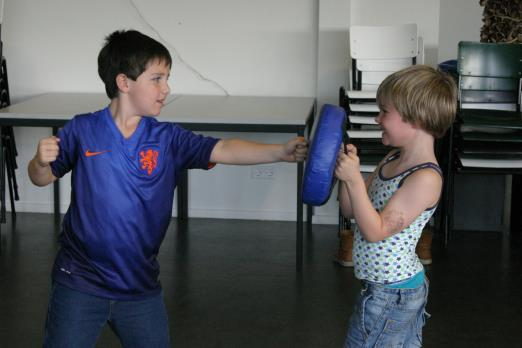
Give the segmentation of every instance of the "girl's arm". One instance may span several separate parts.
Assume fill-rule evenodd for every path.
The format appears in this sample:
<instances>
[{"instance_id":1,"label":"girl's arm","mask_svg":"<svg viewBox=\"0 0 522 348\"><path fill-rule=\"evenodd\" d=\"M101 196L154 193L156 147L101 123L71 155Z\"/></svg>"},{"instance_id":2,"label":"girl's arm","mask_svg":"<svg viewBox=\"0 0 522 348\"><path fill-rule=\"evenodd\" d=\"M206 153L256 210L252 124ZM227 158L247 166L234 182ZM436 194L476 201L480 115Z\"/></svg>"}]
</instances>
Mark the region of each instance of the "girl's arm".
<instances>
[{"instance_id":1,"label":"girl's arm","mask_svg":"<svg viewBox=\"0 0 522 348\"><path fill-rule=\"evenodd\" d=\"M348 192L348 187L343 180L343 172L344 172L342 159L343 157L339 156L337 161L336 170L336 175L339 180L339 196L338 196L341 212L344 217L349 219L354 217L353 211L350 199ZM380 162L377 166L375 170L364 180L366 192L367 192L369 187L382 164L386 161L386 159L396 152L396 149L388 153ZM356 170L357 171L361 172L360 171L359 158L356 156L356 162L348 164L350 166L355 170L350 170L350 176L357 176ZM353 153L357 155L357 148L352 144L348 144L346 147L346 153ZM345 153L341 151L343 154Z\"/></svg>"},{"instance_id":2,"label":"girl's arm","mask_svg":"<svg viewBox=\"0 0 522 348\"><path fill-rule=\"evenodd\" d=\"M351 203L350 198L348 191L348 187L344 181L339 181L338 187L339 191L338 196L341 213L345 218L349 219L354 217ZM375 170L366 178L365 183L366 192L367 191L375 175Z\"/></svg>"},{"instance_id":3,"label":"girl's arm","mask_svg":"<svg viewBox=\"0 0 522 348\"><path fill-rule=\"evenodd\" d=\"M335 174L341 180L344 190L342 203L344 207L343 213L354 217L364 238L370 242L377 242L399 232L408 226L426 209L435 205L439 198L442 186L442 179L438 173L431 169L424 169L418 170L410 175L399 189L395 192L381 212L376 211L372 204L367 192L367 187L359 171L359 159L357 155L357 149L352 145L347 145L348 154L339 153ZM380 164L381 166L387 157L395 152L391 152Z\"/></svg>"},{"instance_id":4,"label":"girl's arm","mask_svg":"<svg viewBox=\"0 0 522 348\"><path fill-rule=\"evenodd\" d=\"M371 203L363 183L356 180L346 182L349 195L352 205L353 213L363 237L370 242L378 242L392 235L401 231L408 226L425 210L435 205L439 198L442 186L442 180L439 174L430 169L422 169L413 173L405 180L403 184L393 195L384 208L380 213L375 210Z\"/></svg>"}]
</instances>

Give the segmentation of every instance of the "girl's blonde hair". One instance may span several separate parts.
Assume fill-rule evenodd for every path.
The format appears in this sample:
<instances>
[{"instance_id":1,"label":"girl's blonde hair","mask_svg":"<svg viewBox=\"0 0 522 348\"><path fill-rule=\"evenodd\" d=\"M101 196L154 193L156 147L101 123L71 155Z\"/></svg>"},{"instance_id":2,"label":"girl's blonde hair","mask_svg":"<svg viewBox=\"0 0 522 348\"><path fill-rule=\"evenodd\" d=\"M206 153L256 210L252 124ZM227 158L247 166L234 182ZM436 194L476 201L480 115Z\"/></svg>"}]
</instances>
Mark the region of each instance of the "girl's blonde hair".
<instances>
[{"instance_id":1,"label":"girl's blonde hair","mask_svg":"<svg viewBox=\"0 0 522 348\"><path fill-rule=\"evenodd\" d=\"M436 138L442 137L452 124L455 118L457 103L457 88L454 80L450 75L426 65L414 65L391 74L382 82L377 91L377 101L380 106L391 103L406 122L419 126Z\"/></svg>"}]
</instances>

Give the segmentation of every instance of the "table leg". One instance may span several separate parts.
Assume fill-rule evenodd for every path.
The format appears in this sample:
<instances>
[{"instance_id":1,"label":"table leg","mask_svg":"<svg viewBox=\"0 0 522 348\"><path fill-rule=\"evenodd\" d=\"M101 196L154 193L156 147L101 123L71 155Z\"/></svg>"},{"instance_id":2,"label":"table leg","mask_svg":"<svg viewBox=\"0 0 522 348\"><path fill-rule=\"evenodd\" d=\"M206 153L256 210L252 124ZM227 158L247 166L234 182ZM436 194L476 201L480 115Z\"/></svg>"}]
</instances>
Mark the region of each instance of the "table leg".
<instances>
[{"instance_id":1,"label":"table leg","mask_svg":"<svg viewBox=\"0 0 522 348\"><path fill-rule=\"evenodd\" d=\"M303 267L303 210L302 189L301 191L303 176L303 170L304 166L302 161L297 164L297 207L296 240L296 268L297 272L301 272Z\"/></svg>"},{"instance_id":2,"label":"table leg","mask_svg":"<svg viewBox=\"0 0 522 348\"><path fill-rule=\"evenodd\" d=\"M522 218L520 213L518 213L522 211L522 201L521 197L522 191L522 174L515 174L512 176L511 199L511 207L510 220L511 235L519 241L522 234Z\"/></svg>"},{"instance_id":3,"label":"table leg","mask_svg":"<svg viewBox=\"0 0 522 348\"><path fill-rule=\"evenodd\" d=\"M306 205L307 217L307 230L310 234L312 230L312 229L313 207L310 205Z\"/></svg>"},{"instance_id":4,"label":"table leg","mask_svg":"<svg viewBox=\"0 0 522 348\"><path fill-rule=\"evenodd\" d=\"M5 157L6 159L5 152L5 148L3 138L3 130L0 126L0 172L1 170L0 177L0 198L1 202L0 207L0 223L5 223L6 221L5 190Z\"/></svg>"},{"instance_id":5,"label":"table leg","mask_svg":"<svg viewBox=\"0 0 522 348\"><path fill-rule=\"evenodd\" d=\"M188 171L184 170L181 175L180 181L179 181L177 190L177 211L178 221L186 221L188 218Z\"/></svg>"},{"instance_id":6,"label":"table leg","mask_svg":"<svg viewBox=\"0 0 522 348\"><path fill-rule=\"evenodd\" d=\"M297 212L296 235L296 271L301 273L303 266L303 210L302 187L304 168L304 162L299 162L297 170ZM297 132L297 136L304 136L306 133L306 138L310 139L312 128L314 123L316 106L314 101L314 104L309 114L305 123L305 128ZM311 205L306 205L307 219L307 233L312 233L312 217L313 209Z\"/></svg>"},{"instance_id":7,"label":"table leg","mask_svg":"<svg viewBox=\"0 0 522 348\"><path fill-rule=\"evenodd\" d=\"M9 147L5 147L4 160L6 164L6 174L9 193L11 210L11 216L13 223L16 219L15 201L14 186L13 188L14 174L15 176L13 165L11 162L11 157Z\"/></svg>"},{"instance_id":8,"label":"table leg","mask_svg":"<svg viewBox=\"0 0 522 348\"><path fill-rule=\"evenodd\" d=\"M59 179L58 179L54 181L53 186L53 193L54 209L54 213L55 223L59 224L60 222L60 186ZM52 127L52 132L54 136L56 136L58 132L59 127Z\"/></svg>"},{"instance_id":9,"label":"table leg","mask_svg":"<svg viewBox=\"0 0 522 348\"><path fill-rule=\"evenodd\" d=\"M3 145L1 139L0 140L0 156L2 155L3 151ZM5 205L5 199L3 198L1 199L2 203L0 204ZM0 136L2 133L2 128L0 125ZM0 232L0 249L1 247L1 234ZM0 162L3 162L3 158L0 157ZM0 222L0 227L1 227L1 223ZM5 191L4 194L5 196ZM0 229L1 232L1 228Z\"/></svg>"}]
</instances>

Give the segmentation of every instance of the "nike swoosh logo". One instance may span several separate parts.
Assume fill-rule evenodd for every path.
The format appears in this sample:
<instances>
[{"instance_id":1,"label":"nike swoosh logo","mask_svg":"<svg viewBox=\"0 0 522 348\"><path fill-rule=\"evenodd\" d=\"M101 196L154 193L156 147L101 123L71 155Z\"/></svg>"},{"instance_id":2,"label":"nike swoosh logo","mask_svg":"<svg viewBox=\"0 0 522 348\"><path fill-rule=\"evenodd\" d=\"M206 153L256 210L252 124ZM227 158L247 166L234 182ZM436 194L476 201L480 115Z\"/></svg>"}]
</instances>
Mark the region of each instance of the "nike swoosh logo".
<instances>
[{"instance_id":1,"label":"nike swoosh logo","mask_svg":"<svg viewBox=\"0 0 522 348\"><path fill-rule=\"evenodd\" d=\"M102 154L110 151L108 150L96 152L92 152L88 150L85 151L85 156L88 157L90 157Z\"/></svg>"}]
</instances>

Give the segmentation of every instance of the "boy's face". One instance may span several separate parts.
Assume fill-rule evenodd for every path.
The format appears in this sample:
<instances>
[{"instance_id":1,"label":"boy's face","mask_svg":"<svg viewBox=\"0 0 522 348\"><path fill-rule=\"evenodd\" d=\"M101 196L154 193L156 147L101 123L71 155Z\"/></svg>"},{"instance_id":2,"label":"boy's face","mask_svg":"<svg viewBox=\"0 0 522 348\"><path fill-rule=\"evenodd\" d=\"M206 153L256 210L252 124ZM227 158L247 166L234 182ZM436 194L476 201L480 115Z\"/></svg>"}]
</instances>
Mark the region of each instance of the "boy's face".
<instances>
[{"instance_id":1,"label":"boy's face","mask_svg":"<svg viewBox=\"0 0 522 348\"><path fill-rule=\"evenodd\" d=\"M399 147L412 136L416 129L409 123L405 121L392 103L386 103L382 105L379 105L380 111L379 115L375 119L382 129L382 141L384 145Z\"/></svg>"},{"instance_id":2,"label":"boy's face","mask_svg":"<svg viewBox=\"0 0 522 348\"><path fill-rule=\"evenodd\" d=\"M134 112L139 116L158 116L164 104L166 98L170 92L170 88L168 84L168 79L170 75L170 67L160 60L152 60L149 64L145 71L139 75L135 82L129 79L129 99Z\"/></svg>"}]
</instances>

